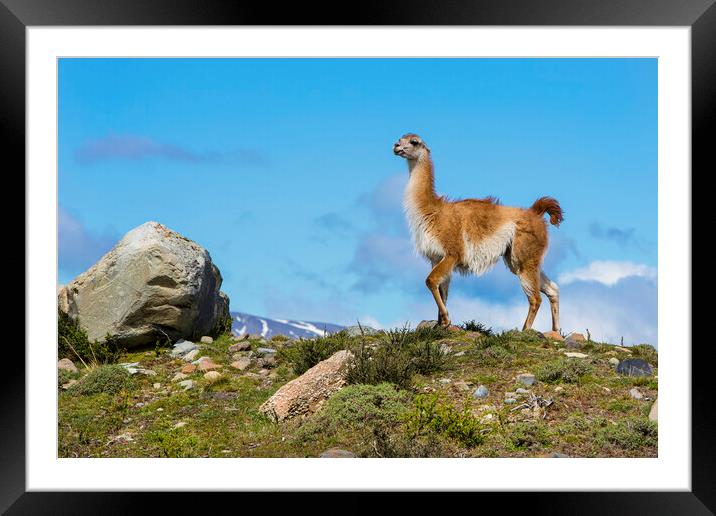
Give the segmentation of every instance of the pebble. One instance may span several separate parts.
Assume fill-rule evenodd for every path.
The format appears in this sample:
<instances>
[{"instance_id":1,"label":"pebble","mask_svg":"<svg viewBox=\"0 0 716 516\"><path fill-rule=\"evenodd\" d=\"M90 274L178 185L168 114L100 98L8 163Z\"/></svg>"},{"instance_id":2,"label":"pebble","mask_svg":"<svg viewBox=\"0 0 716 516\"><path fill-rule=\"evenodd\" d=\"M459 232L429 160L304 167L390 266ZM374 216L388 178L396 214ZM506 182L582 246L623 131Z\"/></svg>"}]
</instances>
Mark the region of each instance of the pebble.
<instances>
[{"instance_id":1,"label":"pebble","mask_svg":"<svg viewBox=\"0 0 716 516\"><path fill-rule=\"evenodd\" d=\"M447 384L451 383L452 380L448 378L442 378L438 381L442 384Z\"/></svg>"},{"instance_id":2,"label":"pebble","mask_svg":"<svg viewBox=\"0 0 716 516\"><path fill-rule=\"evenodd\" d=\"M197 345L190 341L182 340L177 341L170 352L170 354L175 357L179 357L184 355L192 350L197 348Z\"/></svg>"},{"instance_id":3,"label":"pebble","mask_svg":"<svg viewBox=\"0 0 716 516\"><path fill-rule=\"evenodd\" d=\"M232 345L228 348L230 352L246 351L251 349L251 345L249 341L244 341Z\"/></svg>"},{"instance_id":4,"label":"pebble","mask_svg":"<svg viewBox=\"0 0 716 516\"><path fill-rule=\"evenodd\" d=\"M478 386L473 393L473 397L477 399L484 398L485 398L489 395L489 391L488 388L483 385Z\"/></svg>"},{"instance_id":5,"label":"pebble","mask_svg":"<svg viewBox=\"0 0 716 516\"><path fill-rule=\"evenodd\" d=\"M617 373L628 376L648 376L654 373L651 367L645 360L637 358L629 358L624 360L623 360L617 365L616 370Z\"/></svg>"},{"instance_id":6,"label":"pebble","mask_svg":"<svg viewBox=\"0 0 716 516\"><path fill-rule=\"evenodd\" d=\"M508 398L504 400L505 405L506 404L512 404L516 403L516 399L514 398Z\"/></svg>"},{"instance_id":7,"label":"pebble","mask_svg":"<svg viewBox=\"0 0 716 516\"><path fill-rule=\"evenodd\" d=\"M214 341L212 337L208 336L202 336L200 340L201 343L208 344L212 344Z\"/></svg>"},{"instance_id":8,"label":"pebble","mask_svg":"<svg viewBox=\"0 0 716 516\"><path fill-rule=\"evenodd\" d=\"M217 371L208 371L202 376L207 380L213 382L219 379L223 375Z\"/></svg>"},{"instance_id":9,"label":"pebble","mask_svg":"<svg viewBox=\"0 0 716 516\"><path fill-rule=\"evenodd\" d=\"M565 356L569 358L577 358L581 359L585 358L589 358L589 355L583 353L573 352L567 352L566 351Z\"/></svg>"},{"instance_id":10,"label":"pebble","mask_svg":"<svg viewBox=\"0 0 716 516\"><path fill-rule=\"evenodd\" d=\"M63 390L67 390L77 383L79 382L75 379L70 379L67 383L63 384L62 387Z\"/></svg>"},{"instance_id":11,"label":"pebble","mask_svg":"<svg viewBox=\"0 0 716 516\"><path fill-rule=\"evenodd\" d=\"M172 427L175 429L181 428L187 425L187 423L182 421L178 422Z\"/></svg>"},{"instance_id":12,"label":"pebble","mask_svg":"<svg viewBox=\"0 0 716 516\"><path fill-rule=\"evenodd\" d=\"M183 360L187 362L191 362L195 360L198 355L199 355L200 351L199 349L195 349L187 353L183 358Z\"/></svg>"},{"instance_id":13,"label":"pebble","mask_svg":"<svg viewBox=\"0 0 716 516\"><path fill-rule=\"evenodd\" d=\"M181 372L177 372L172 379L173 383L174 382L187 378L187 375Z\"/></svg>"},{"instance_id":14,"label":"pebble","mask_svg":"<svg viewBox=\"0 0 716 516\"><path fill-rule=\"evenodd\" d=\"M242 371L250 367L251 363L251 359L247 358L241 358L233 362L229 365L234 368Z\"/></svg>"},{"instance_id":15,"label":"pebble","mask_svg":"<svg viewBox=\"0 0 716 516\"><path fill-rule=\"evenodd\" d=\"M519 394L529 394L530 392L529 390L522 388L517 388L515 392Z\"/></svg>"},{"instance_id":16,"label":"pebble","mask_svg":"<svg viewBox=\"0 0 716 516\"><path fill-rule=\"evenodd\" d=\"M199 361L198 365L198 369L201 371L210 371L218 368L217 364L215 364L211 358L207 357L202 357Z\"/></svg>"},{"instance_id":17,"label":"pebble","mask_svg":"<svg viewBox=\"0 0 716 516\"><path fill-rule=\"evenodd\" d=\"M516 381L525 385L530 386L534 384L536 380L534 375L533 374L523 373L516 376Z\"/></svg>"},{"instance_id":18,"label":"pebble","mask_svg":"<svg viewBox=\"0 0 716 516\"><path fill-rule=\"evenodd\" d=\"M161 385L160 383L154 383L153 386L153 388L158 389L162 386Z\"/></svg>"},{"instance_id":19,"label":"pebble","mask_svg":"<svg viewBox=\"0 0 716 516\"><path fill-rule=\"evenodd\" d=\"M617 358L613 357L609 359L609 363L613 366L617 366L619 364L619 360Z\"/></svg>"},{"instance_id":20,"label":"pebble","mask_svg":"<svg viewBox=\"0 0 716 516\"><path fill-rule=\"evenodd\" d=\"M651 421L653 421L657 422L658 420L658 398L657 398L652 405L648 416Z\"/></svg>"},{"instance_id":21,"label":"pebble","mask_svg":"<svg viewBox=\"0 0 716 516\"><path fill-rule=\"evenodd\" d=\"M179 385L183 387L186 390L193 388L193 381L191 380L186 380L179 382Z\"/></svg>"},{"instance_id":22,"label":"pebble","mask_svg":"<svg viewBox=\"0 0 716 516\"><path fill-rule=\"evenodd\" d=\"M554 391L556 392L560 392L564 391L564 387L560 386L556 386L558 387L555 387Z\"/></svg>"},{"instance_id":23,"label":"pebble","mask_svg":"<svg viewBox=\"0 0 716 516\"><path fill-rule=\"evenodd\" d=\"M643 394L635 387L629 391L630 396L636 400L640 400L644 398Z\"/></svg>"},{"instance_id":24,"label":"pebble","mask_svg":"<svg viewBox=\"0 0 716 516\"><path fill-rule=\"evenodd\" d=\"M261 354L273 354L277 352L277 350L272 348L259 347L256 351Z\"/></svg>"},{"instance_id":25,"label":"pebble","mask_svg":"<svg viewBox=\"0 0 716 516\"><path fill-rule=\"evenodd\" d=\"M196 369L196 365L192 364L185 364L181 369L181 373L188 374L192 374Z\"/></svg>"}]
</instances>

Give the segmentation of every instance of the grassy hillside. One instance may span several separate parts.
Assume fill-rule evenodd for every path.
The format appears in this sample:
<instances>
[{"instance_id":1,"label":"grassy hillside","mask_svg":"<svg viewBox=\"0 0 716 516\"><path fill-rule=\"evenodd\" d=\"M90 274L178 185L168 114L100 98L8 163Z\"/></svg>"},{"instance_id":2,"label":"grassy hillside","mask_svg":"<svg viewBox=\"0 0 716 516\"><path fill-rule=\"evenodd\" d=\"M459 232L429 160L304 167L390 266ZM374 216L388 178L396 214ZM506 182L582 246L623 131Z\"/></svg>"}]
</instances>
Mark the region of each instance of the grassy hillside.
<instances>
[{"instance_id":1,"label":"grassy hillside","mask_svg":"<svg viewBox=\"0 0 716 516\"><path fill-rule=\"evenodd\" d=\"M654 348L645 345L625 348L588 341L579 349L565 349L564 342L552 341L535 331L502 333L425 329L352 337L343 332L322 339L293 341L277 336L270 341L250 340L251 350L229 351L234 339L224 336L210 344L201 344L199 356L209 356L219 367L220 378L205 378L199 370L186 376L194 383L189 391L172 379L187 363L171 356L167 347L122 354L118 362L136 362L142 371L130 376L122 366L107 365L82 368L78 374L60 373L59 385L78 379L69 389L59 388L59 457L316 457L329 448L347 449L360 457L408 457L431 456L456 457L654 457L657 453L657 425L647 417L658 388L656 376L628 377L615 373L614 360L632 356L646 359L656 369L658 360ZM356 357L348 376L350 383L308 418L276 424L258 412L258 407L284 384L339 349L352 349ZM277 348L276 361L260 360L259 347ZM243 371L229 365L234 361L252 357L252 365ZM518 381L521 374L536 376L533 386ZM474 394L479 385L487 389L487 397L477 398ZM587 357L568 358L564 352L582 353Z\"/></svg>"}]
</instances>

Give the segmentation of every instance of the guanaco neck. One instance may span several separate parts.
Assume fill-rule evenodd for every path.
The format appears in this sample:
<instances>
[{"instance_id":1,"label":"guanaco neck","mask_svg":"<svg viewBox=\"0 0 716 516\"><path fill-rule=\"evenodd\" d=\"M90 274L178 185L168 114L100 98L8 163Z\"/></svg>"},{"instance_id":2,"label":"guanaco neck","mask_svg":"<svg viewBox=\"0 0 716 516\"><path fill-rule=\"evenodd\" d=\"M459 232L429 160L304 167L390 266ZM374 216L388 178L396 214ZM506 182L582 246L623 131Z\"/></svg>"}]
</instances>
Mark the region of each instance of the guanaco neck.
<instances>
[{"instance_id":1,"label":"guanaco neck","mask_svg":"<svg viewBox=\"0 0 716 516\"><path fill-rule=\"evenodd\" d=\"M409 174L409 179L405 194L405 201L423 212L430 212L434 210L441 201L435 192L433 163L429 155L425 155L415 160L408 160Z\"/></svg>"}]
</instances>

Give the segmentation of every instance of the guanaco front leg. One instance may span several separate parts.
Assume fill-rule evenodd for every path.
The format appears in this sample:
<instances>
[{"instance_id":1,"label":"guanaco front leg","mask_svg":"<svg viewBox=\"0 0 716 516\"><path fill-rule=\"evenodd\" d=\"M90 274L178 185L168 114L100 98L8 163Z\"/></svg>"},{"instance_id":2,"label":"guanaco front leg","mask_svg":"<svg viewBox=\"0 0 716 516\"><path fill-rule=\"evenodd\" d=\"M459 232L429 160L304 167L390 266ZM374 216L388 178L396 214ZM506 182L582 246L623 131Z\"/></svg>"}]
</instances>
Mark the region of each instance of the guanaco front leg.
<instances>
[{"instance_id":1,"label":"guanaco front leg","mask_svg":"<svg viewBox=\"0 0 716 516\"><path fill-rule=\"evenodd\" d=\"M457 262L457 258L450 256L445 256L442 260L435 265L426 279L426 285L432 294L437 305L439 313L438 318L438 325L449 326L450 322L448 312L440 292L440 287L444 280L450 276L454 267ZM447 289L445 289L446 294L447 299Z\"/></svg>"}]
</instances>

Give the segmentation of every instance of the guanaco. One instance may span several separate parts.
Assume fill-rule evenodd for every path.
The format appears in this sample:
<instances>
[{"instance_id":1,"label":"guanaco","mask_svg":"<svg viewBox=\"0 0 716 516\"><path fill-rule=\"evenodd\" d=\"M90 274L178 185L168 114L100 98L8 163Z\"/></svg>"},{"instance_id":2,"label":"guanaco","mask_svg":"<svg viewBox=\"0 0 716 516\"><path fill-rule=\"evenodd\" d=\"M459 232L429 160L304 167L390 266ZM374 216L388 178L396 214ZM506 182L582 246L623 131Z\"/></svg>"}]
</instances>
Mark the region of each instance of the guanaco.
<instances>
[{"instance_id":1,"label":"guanaco","mask_svg":"<svg viewBox=\"0 0 716 516\"><path fill-rule=\"evenodd\" d=\"M434 180L434 168L429 148L418 135L410 133L401 137L393 146L393 153L408 161L409 177L404 196L404 208L417 253L431 261L432 269L425 282L438 307L438 324L448 327L451 323L446 305L452 272L480 275L492 268L502 256L510 271L517 276L529 302L529 310L522 330L531 328L541 303L541 291L550 300L553 331L559 331L559 287L540 270L548 244L547 226L543 216L547 212L551 225L558 226L563 220L563 214L558 201L550 197L541 197L528 209L503 206L493 197L452 201L435 193Z\"/></svg>"}]
</instances>

